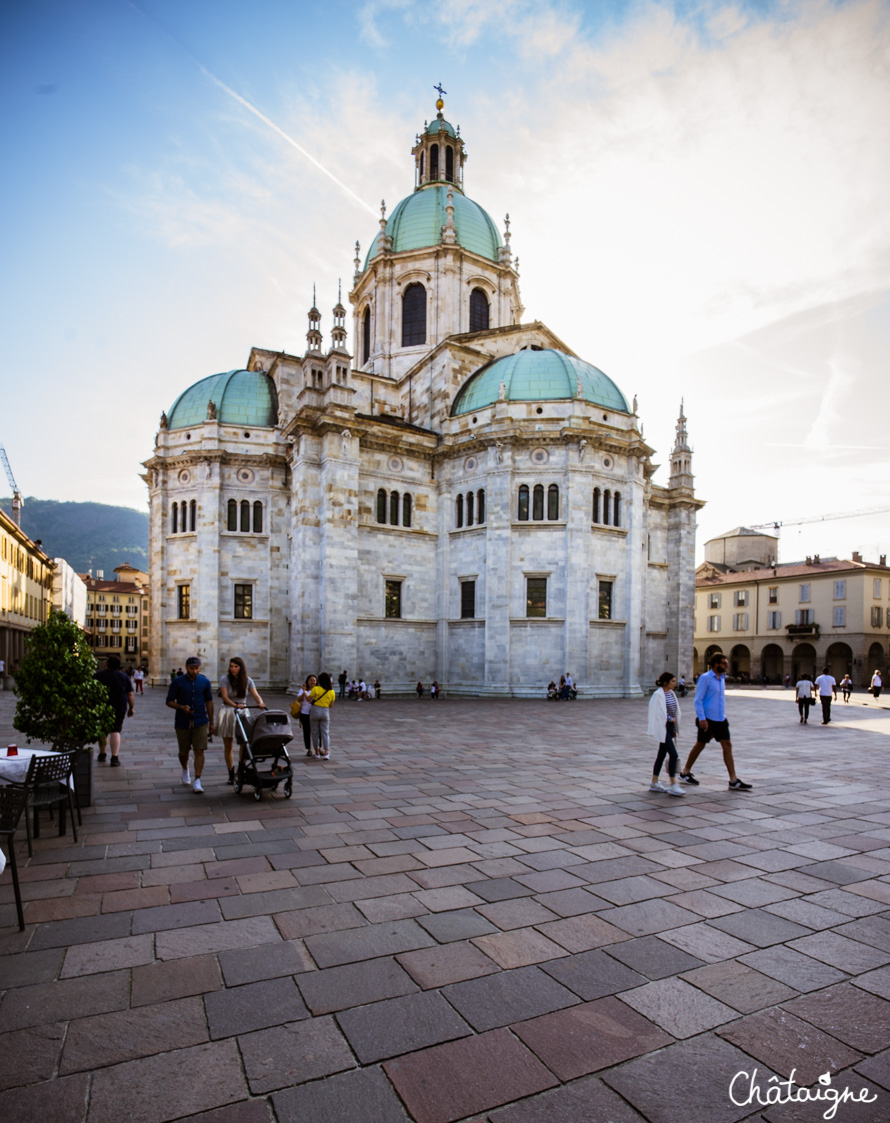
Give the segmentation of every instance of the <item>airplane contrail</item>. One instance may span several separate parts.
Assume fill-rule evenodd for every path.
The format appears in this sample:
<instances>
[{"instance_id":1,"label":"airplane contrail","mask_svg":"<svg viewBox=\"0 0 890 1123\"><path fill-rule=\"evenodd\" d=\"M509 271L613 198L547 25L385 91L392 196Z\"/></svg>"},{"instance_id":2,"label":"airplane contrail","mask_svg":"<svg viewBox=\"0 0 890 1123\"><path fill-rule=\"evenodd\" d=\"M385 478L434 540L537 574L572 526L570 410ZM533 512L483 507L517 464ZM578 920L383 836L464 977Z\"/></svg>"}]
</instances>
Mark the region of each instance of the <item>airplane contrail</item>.
<instances>
[{"instance_id":1,"label":"airplane contrail","mask_svg":"<svg viewBox=\"0 0 890 1123\"><path fill-rule=\"evenodd\" d=\"M152 16L147 13L133 0L128 0L130 6L142 16L154 24L162 33L188 55L204 75L265 124L340 188L345 193L376 219L378 212L338 178L314 156L273 121L207 69L193 53L178 40Z\"/></svg>"},{"instance_id":2,"label":"airplane contrail","mask_svg":"<svg viewBox=\"0 0 890 1123\"><path fill-rule=\"evenodd\" d=\"M336 185L373 216L377 218L377 212L339 179L314 156L289 135L274 122L243 97L214 75L202 64L198 63L199 68L203 74L259 119L333 181Z\"/></svg>"}]
</instances>

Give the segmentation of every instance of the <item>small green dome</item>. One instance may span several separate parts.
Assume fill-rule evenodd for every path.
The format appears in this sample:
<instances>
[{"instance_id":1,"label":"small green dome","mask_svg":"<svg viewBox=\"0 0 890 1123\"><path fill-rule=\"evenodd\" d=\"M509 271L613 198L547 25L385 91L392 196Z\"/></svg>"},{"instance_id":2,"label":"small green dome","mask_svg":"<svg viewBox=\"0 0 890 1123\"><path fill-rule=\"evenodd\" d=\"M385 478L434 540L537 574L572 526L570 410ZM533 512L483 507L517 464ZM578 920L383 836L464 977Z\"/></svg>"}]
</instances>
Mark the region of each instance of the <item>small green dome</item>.
<instances>
[{"instance_id":1,"label":"small green dome","mask_svg":"<svg viewBox=\"0 0 890 1123\"><path fill-rule=\"evenodd\" d=\"M392 240L392 248L394 252L430 247L440 244L442 240L442 228L446 221L448 185L435 184L425 186L403 200L395 207L387 223L387 234ZM462 194L458 189L453 189L454 222L458 244L467 250L497 262L501 240L495 223L483 208ZM365 261L365 269L379 251L378 238L374 237Z\"/></svg>"},{"instance_id":2,"label":"small green dome","mask_svg":"<svg viewBox=\"0 0 890 1123\"><path fill-rule=\"evenodd\" d=\"M427 127L425 132L429 135L435 135L443 131L453 138L457 136L454 127L446 119L436 117Z\"/></svg>"},{"instance_id":3,"label":"small green dome","mask_svg":"<svg viewBox=\"0 0 890 1123\"><path fill-rule=\"evenodd\" d=\"M272 428L277 424L278 407L277 394L273 379L263 372L243 370L234 370L206 377L187 389L177 399L168 414L168 429L181 429L198 425L207 419L207 403L212 400L216 407L216 419L224 424L248 427Z\"/></svg>"},{"instance_id":4,"label":"small green dome","mask_svg":"<svg viewBox=\"0 0 890 1123\"><path fill-rule=\"evenodd\" d=\"M501 383L505 383L505 400L525 402L565 400L579 397L583 400L613 410L630 413L628 404L623 394L611 379L596 367L576 357L551 349L525 349L487 364L470 377L456 396L451 412L453 416L469 413L486 407L499 400ZM577 390L580 379L580 396Z\"/></svg>"}]
</instances>

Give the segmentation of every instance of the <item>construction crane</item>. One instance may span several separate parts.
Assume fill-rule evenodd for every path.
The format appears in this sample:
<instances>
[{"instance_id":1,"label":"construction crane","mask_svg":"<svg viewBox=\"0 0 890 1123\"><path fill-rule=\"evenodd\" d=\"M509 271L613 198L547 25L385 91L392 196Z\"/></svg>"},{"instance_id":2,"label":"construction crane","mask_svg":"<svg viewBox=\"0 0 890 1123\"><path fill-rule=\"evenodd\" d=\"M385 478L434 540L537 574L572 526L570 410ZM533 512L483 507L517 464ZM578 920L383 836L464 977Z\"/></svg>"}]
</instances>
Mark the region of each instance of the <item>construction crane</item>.
<instances>
[{"instance_id":1,"label":"construction crane","mask_svg":"<svg viewBox=\"0 0 890 1123\"><path fill-rule=\"evenodd\" d=\"M859 517L890 512L890 507L879 507L813 516L790 520L782 520L759 524L751 524L751 529L761 530L770 529L774 530L777 535L783 526L794 526L833 520Z\"/></svg>"},{"instance_id":2,"label":"construction crane","mask_svg":"<svg viewBox=\"0 0 890 1123\"><path fill-rule=\"evenodd\" d=\"M12 490L12 515L13 519L17 525L21 526L21 510L24 504L24 501L15 481L4 446L0 443L0 461L2 461L9 484Z\"/></svg>"}]
</instances>

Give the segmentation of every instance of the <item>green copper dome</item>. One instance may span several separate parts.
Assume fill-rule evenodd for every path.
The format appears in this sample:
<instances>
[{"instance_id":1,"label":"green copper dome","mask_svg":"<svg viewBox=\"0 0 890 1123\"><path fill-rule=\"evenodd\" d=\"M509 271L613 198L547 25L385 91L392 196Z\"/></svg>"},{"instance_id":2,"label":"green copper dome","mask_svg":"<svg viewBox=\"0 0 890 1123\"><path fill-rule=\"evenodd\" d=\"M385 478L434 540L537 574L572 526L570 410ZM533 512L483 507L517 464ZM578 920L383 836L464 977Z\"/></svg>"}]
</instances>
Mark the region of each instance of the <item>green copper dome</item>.
<instances>
[{"instance_id":1,"label":"green copper dome","mask_svg":"<svg viewBox=\"0 0 890 1123\"><path fill-rule=\"evenodd\" d=\"M459 391L451 411L453 416L469 413L491 405L499 400L501 382L505 388L505 400L527 402L564 400L576 398L613 410L630 413L628 404L623 394L611 379L595 366L573 356L551 349L534 350L528 349L498 359L475 372Z\"/></svg>"},{"instance_id":2,"label":"green copper dome","mask_svg":"<svg viewBox=\"0 0 890 1123\"><path fill-rule=\"evenodd\" d=\"M443 118L438 117L430 122L425 131L429 135L435 135L443 131L453 138L457 135L452 124Z\"/></svg>"},{"instance_id":3,"label":"green copper dome","mask_svg":"<svg viewBox=\"0 0 890 1123\"><path fill-rule=\"evenodd\" d=\"M204 378L187 389L177 399L168 414L168 429L181 429L198 425L207 419L208 402L213 401L216 407L216 419L224 424L251 427L273 428L277 423L278 405L276 388L272 379L266 373L246 370L233 370Z\"/></svg>"},{"instance_id":4,"label":"green copper dome","mask_svg":"<svg viewBox=\"0 0 890 1123\"><path fill-rule=\"evenodd\" d=\"M386 233L392 238L392 249L396 252L436 246L442 242L442 228L447 218L446 212L448 185L434 184L422 188L401 201L395 208L388 220ZM453 193L454 221L457 243L467 250L497 262L501 240L496 226L486 211L455 188ZM375 236L368 253L364 268L379 252L378 240Z\"/></svg>"}]
</instances>

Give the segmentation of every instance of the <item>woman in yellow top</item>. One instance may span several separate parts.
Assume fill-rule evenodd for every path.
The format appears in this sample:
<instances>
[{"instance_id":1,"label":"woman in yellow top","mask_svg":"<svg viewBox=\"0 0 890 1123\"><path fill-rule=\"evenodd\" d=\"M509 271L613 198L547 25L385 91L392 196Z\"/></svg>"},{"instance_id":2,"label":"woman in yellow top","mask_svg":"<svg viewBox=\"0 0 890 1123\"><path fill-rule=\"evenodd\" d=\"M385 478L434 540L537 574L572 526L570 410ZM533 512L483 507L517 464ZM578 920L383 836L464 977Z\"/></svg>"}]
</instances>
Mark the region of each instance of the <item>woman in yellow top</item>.
<instances>
[{"instance_id":1,"label":"woman in yellow top","mask_svg":"<svg viewBox=\"0 0 890 1123\"><path fill-rule=\"evenodd\" d=\"M312 745L315 756L321 759L329 759L330 751L329 729L330 725L330 711L336 696L332 686L330 675L326 672L321 672L318 677L318 684L310 692L311 709L310 714L310 725Z\"/></svg>"}]
</instances>

